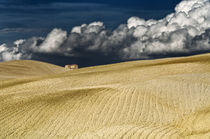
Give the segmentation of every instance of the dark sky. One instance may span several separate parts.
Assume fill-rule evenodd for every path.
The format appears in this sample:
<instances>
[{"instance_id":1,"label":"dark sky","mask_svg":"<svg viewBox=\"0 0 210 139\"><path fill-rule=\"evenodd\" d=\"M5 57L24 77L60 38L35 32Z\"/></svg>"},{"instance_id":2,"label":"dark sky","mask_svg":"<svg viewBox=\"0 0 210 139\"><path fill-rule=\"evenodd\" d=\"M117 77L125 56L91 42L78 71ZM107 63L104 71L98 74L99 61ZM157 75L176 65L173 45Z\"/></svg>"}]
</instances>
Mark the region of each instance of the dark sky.
<instances>
[{"instance_id":1,"label":"dark sky","mask_svg":"<svg viewBox=\"0 0 210 139\"><path fill-rule=\"evenodd\" d=\"M101 21L105 23L106 27L112 29L116 28L119 24L126 23L128 18L132 16L137 16L146 19L159 19L163 17L169 13L173 12L175 5L181 1L179 0L163 0L159 1L155 0L0 0L0 44L5 43L11 43L15 40L22 38L29 38L33 36L45 36L51 30L56 27L64 29L70 31L73 26L80 25L84 23L89 23L95 21Z\"/></svg>"}]
</instances>

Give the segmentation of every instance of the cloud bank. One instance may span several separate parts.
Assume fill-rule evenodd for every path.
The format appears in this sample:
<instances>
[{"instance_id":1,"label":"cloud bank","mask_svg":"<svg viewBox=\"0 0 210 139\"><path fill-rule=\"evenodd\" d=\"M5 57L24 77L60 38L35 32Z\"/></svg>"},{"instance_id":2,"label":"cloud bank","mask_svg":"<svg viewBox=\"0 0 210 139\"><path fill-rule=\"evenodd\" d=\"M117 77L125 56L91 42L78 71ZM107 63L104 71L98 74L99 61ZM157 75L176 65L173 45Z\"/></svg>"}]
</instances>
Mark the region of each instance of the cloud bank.
<instances>
[{"instance_id":1,"label":"cloud bank","mask_svg":"<svg viewBox=\"0 0 210 139\"><path fill-rule=\"evenodd\" d=\"M32 59L38 55L56 55L68 57L74 57L91 56L91 54L98 53L104 57L110 57L116 60L143 59L158 57L167 57L171 55L179 55L203 52L210 52L210 4L209 0L184 0L175 7L175 12L166 16L165 18L158 20L151 19L146 21L143 19L136 17L131 17L126 24L119 25L115 30L107 30L103 22L95 22L88 24L84 24L75 27L69 32L56 28L51 31L45 38L41 37L35 37L28 39L22 39L15 41L13 45L5 44L0 45L0 61L4 61L22 59Z\"/></svg>"}]
</instances>

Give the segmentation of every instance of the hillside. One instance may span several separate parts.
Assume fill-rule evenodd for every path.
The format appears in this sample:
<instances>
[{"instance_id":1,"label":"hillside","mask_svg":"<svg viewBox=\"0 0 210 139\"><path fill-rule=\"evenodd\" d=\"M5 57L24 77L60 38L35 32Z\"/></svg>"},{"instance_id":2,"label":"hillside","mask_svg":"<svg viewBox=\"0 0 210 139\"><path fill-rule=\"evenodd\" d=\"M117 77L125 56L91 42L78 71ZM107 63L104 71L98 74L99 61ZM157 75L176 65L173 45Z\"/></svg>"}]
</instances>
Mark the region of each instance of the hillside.
<instances>
[{"instance_id":1,"label":"hillside","mask_svg":"<svg viewBox=\"0 0 210 139\"><path fill-rule=\"evenodd\" d=\"M188 139L210 139L210 54L206 54L189 57L174 58L155 60L135 61L109 65L84 68L72 71L62 72L61 67L50 66L46 72L46 64L39 64L29 61L23 66L32 67L30 75L38 75L29 78L25 71L20 73L21 64L16 64L11 67L3 66L4 69L1 68L0 75L14 77L13 79L0 81L0 138L25 138L29 139L62 138L108 138L112 139L123 138L128 139L132 138L153 139L180 139L184 138ZM52 69L49 75L44 73L48 73L49 69ZM7 64L9 63L1 63L0 66Z\"/></svg>"},{"instance_id":2,"label":"hillside","mask_svg":"<svg viewBox=\"0 0 210 139\"><path fill-rule=\"evenodd\" d=\"M11 79L20 77L35 76L45 75L52 74L60 73L65 71L66 70L62 67L57 66L55 65L42 62L35 61L29 60L22 60L20 61L12 61L0 63L0 80L7 79Z\"/></svg>"}]
</instances>

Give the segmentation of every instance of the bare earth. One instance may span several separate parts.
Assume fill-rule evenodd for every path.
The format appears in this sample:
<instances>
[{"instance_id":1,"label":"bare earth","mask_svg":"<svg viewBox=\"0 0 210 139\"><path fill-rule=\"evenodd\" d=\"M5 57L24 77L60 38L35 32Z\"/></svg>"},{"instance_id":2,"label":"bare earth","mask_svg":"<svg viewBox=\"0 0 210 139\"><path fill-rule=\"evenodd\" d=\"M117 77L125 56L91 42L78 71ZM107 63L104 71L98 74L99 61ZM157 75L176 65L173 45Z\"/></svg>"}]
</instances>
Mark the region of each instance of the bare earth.
<instances>
[{"instance_id":1,"label":"bare earth","mask_svg":"<svg viewBox=\"0 0 210 139\"><path fill-rule=\"evenodd\" d=\"M86 139L91 138L103 138L114 139L123 138L128 139L132 138L143 139L168 139L172 138L177 139L187 138L198 139L210 139L210 54L206 54L190 57L129 62L110 65L92 67L71 71L67 71L62 67L35 61L16 61L0 63L0 139L21 138L25 139L82 138Z\"/></svg>"}]
</instances>

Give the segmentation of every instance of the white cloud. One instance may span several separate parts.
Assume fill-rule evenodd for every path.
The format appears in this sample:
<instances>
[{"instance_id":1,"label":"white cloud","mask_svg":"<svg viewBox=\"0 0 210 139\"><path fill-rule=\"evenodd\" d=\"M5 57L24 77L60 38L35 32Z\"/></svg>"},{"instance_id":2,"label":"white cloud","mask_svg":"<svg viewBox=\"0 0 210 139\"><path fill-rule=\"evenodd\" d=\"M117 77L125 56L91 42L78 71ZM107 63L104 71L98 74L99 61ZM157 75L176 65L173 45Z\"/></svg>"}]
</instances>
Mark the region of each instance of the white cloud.
<instances>
[{"instance_id":1,"label":"white cloud","mask_svg":"<svg viewBox=\"0 0 210 139\"><path fill-rule=\"evenodd\" d=\"M128 19L128 24L127 22L128 28L129 28L135 27L136 29L136 27L141 25L145 25L146 21L145 23L145 20L137 17L132 17Z\"/></svg>"},{"instance_id":2,"label":"white cloud","mask_svg":"<svg viewBox=\"0 0 210 139\"><path fill-rule=\"evenodd\" d=\"M187 15L191 10L195 10L195 9L203 7L206 3L209 3L209 0L184 0L178 4L175 9L176 13L183 12L185 12Z\"/></svg>"},{"instance_id":3,"label":"white cloud","mask_svg":"<svg viewBox=\"0 0 210 139\"><path fill-rule=\"evenodd\" d=\"M19 39L21 40L17 40L14 42L14 46L15 45L18 47L26 41L27 40Z\"/></svg>"},{"instance_id":4,"label":"white cloud","mask_svg":"<svg viewBox=\"0 0 210 139\"><path fill-rule=\"evenodd\" d=\"M58 49L63 43L67 38L67 32L60 29L53 29L48 35L44 41L39 48L39 51L43 52L52 53L57 51Z\"/></svg>"},{"instance_id":5,"label":"white cloud","mask_svg":"<svg viewBox=\"0 0 210 139\"><path fill-rule=\"evenodd\" d=\"M0 44L0 61L4 61L17 60L21 59L22 54L18 52L20 51L17 49L19 48L15 47L11 49L8 48L6 44L2 44L1 46Z\"/></svg>"},{"instance_id":6,"label":"white cloud","mask_svg":"<svg viewBox=\"0 0 210 139\"><path fill-rule=\"evenodd\" d=\"M7 45L6 44L2 44L1 46L0 44L0 53L1 53L8 50Z\"/></svg>"}]
</instances>

